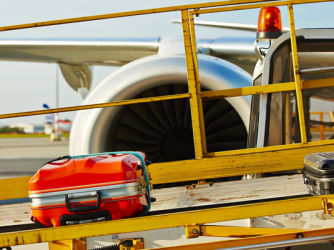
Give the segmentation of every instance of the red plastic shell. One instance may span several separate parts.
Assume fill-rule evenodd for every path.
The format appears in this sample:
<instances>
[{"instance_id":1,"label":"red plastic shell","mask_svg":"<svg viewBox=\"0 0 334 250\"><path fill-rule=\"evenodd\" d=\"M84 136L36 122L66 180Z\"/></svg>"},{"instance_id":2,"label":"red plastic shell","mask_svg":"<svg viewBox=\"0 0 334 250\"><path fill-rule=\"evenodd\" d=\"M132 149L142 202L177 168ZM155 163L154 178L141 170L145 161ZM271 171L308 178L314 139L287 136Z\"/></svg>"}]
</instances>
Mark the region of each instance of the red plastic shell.
<instances>
[{"instance_id":1,"label":"red plastic shell","mask_svg":"<svg viewBox=\"0 0 334 250\"><path fill-rule=\"evenodd\" d=\"M143 175L143 170L137 170L137 165L141 164L140 160L136 157L130 154L124 155L106 155L94 156L58 161L46 164L33 176L29 182L29 193L32 194L44 193L78 189L78 193L83 188L131 182L137 181L137 178ZM147 205L147 195L140 196L136 196L119 198L114 200L102 200L101 206L98 211L107 210L111 213L113 220L129 217L140 214L143 210L143 205ZM32 207L32 216L35 222L48 226L60 226L60 219L63 215L76 214L84 214L90 212L70 213L65 204L54 205L49 207ZM96 204L96 200L89 202L82 202L81 206ZM145 160L147 159L145 153L139 152Z\"/></svg>"},{"instance_id":2,"label":"red plastic shell","mask_svg":"<svg viewBox=\"0 0 334 250\"><path fill-rule=\"evenodd\" d=\"M138 177L136 172L137 168L137 164L141 164L139 159L132 155L101 155L99 156L94 156L77 159L70 159L49 163L43 166L29 181L29 193L39 193L45 190L50 190L55 191L58 189L86 186L97 184L136 179ZM146 155L141 152L137 153L141 153L146 161Z\"/></svg>"},{"instance_id":3,"label":"red plastic shell","mask_svg":"<svg viewBox=\"0 0 334 250\"><path fill-rule=\"evenodd\" d=\"M279 8L275 7L262 7L259 14L258 21L257 32L282 32L282 25L281 14Z\"/></svg>"}]
</instances>

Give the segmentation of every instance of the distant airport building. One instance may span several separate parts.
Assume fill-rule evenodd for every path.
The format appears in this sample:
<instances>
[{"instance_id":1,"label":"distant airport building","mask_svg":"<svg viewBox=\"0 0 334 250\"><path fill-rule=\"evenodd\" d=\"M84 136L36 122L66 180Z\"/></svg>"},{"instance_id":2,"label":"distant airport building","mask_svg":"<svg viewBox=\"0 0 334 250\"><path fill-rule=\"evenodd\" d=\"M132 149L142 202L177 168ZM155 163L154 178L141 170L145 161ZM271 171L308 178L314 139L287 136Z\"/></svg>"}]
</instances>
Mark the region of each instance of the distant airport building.
<instances>
[{"instance_id":1,"label":"distant airport building","mask_svg":"<svg viewBox=\"0 0 334 250\"><path fill-rule=\"evenodd\" d=\"M58 121L59 127L59 131L62 133L70 133L71 128L72 126L72 122L67 120L60 120ZM46 134L52 134L50 133L54 132L54 124L50 123L45 123L44 128L45 135Z\"/></svg>"},{"instance_id":2,"label":"distant airport building","mask_svg":"<svg viewBox=\"0 0 334 250\"><path fill-rule=\"evenodd\" d=\"M39 125L25 124L22 123L18 124L13 124L8 126L11 128L12 128L16 127L22 129L24 133L30 134L35 133L40 133L40 132L44 133L44 125Z\"/></svg>"}]
</instances>

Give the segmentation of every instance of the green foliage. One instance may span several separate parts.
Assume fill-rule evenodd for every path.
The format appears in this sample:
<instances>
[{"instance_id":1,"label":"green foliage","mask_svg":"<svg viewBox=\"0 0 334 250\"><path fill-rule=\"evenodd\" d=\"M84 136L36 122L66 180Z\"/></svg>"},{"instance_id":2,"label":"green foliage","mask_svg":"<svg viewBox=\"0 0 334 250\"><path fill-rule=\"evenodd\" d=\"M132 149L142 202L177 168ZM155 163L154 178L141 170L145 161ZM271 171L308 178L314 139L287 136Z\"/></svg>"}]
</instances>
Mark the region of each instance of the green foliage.
<instances>
[{"instance_id":1,"label":"green foliage","mask_svg":"<svg viewBox=\"0 0 334 250\"><path fill-rule=\"evenodd\" d=\"M7 126L0 128L0 133L13 133L24 134L24 132L22 128L15 127L11 128Z\"/></svg>"}]
</instances>

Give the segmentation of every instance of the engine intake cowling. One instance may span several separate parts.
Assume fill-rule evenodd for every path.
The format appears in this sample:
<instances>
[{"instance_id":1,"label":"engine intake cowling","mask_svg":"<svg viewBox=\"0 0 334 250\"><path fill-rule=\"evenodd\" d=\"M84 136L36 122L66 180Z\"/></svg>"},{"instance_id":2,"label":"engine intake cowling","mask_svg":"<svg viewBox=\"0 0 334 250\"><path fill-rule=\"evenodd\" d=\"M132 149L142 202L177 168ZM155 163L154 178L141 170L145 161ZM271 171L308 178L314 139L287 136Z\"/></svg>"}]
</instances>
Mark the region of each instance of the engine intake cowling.
<instances>
[{"instance_id":1,"label":"engine intake cowling","mask_svg":"<svg viewBox=\"0 0 334 250\"><path fill-rule=\"evenodd\" d=\"M134 150L144 151L148 156L148 160L155 162L174 161L194 158L194 153L189 102L186 98L168 101L148 103L117 107L79 111L73 123L70 140L70 154L75 155L111 151ZM188 93L187 80L187 71L184 56L162 56L156 55L137 60L122 67L111 74L95 87L82 104L89 104L181 93ZM243 96L224 99L203 101L203 107L205 122L208 151L221 151L242 148L246 147L250 107L250 97ZM202 91L252 86L251 76L239 67L220 59L200 54L198 58Z\"/></svg>"}]
</instances>

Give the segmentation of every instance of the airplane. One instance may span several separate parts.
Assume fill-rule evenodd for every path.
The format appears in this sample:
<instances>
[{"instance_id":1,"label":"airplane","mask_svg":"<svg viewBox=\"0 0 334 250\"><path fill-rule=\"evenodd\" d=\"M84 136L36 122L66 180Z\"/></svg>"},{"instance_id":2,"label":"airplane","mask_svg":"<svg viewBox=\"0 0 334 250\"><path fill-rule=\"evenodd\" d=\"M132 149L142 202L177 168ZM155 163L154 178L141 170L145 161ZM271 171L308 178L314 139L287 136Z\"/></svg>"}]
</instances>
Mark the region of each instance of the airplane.
<instances>
[{"instance_id":1,"label":"airplane","mask_svg":"<svg viewBox=\"0 0 334 250\"><path fill-rule=\"evenodd\" d=\"M0 60L58 63L62 73L67 82L83 99L83 104L90 104L188 92L186 66L184 56L183 37L155 37L157 38L123 39L42 39L36 40L28 39L0 39ZM155 162L175 161L194 158L194 154L189 103L186 99L141 104L119 107L87 110L78 112L73 123L70 139L70 155L76 155L111 151L134 150L146 152L150 161ZM259 58L254 51L254 37L219 37L215 39L197 39L197 47L201 86L203 91L252 86L252 75L254 67ZM203 107L208 151L211 152L246 148L249 123L251 96L243 96L231 98L203 101ZM109 75L91 90L92 73L90 67L94 65L120 66L120 68ZM255 27L251 25L203 22L196 25L202 25L236 29L254 32ZM289 31L285 27L284 32Z\"/></svg>"}]
</instances>

